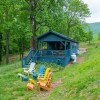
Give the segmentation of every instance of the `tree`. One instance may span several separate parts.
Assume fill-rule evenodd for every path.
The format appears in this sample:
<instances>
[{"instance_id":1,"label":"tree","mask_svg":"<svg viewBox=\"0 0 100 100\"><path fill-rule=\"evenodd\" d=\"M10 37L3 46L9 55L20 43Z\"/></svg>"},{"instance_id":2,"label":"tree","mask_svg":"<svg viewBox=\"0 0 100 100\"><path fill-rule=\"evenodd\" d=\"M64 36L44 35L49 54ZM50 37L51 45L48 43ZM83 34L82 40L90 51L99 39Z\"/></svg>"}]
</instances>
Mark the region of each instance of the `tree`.
<instances>
[{"instance_id":1,"label":"tree","mask_svg":"<svg viewBox=\"0 0 100 100\"><path fill-rule=\"evenodd\" d=\"M2 60L2 33L0 31L0 63Z\"/></svg>"},{"instance_id":2,"label":"tree","mask_svg":"<svg viewBox=\"0 0 100 100\"><path fill-rule=\"evenodd\" d=\"M9 61L9 25L10 25L8 16L10 8L10 2L4 1L5 2L1 1L0 2L2 9L2 13L3 25L5 28L3 31L5 32L6 42L6 62L8 65Z\"/></svg>"},{"instance_id":3,"label":"tree","mask_svg":"<svg viewBox=\"0 0 100 100\"><path fill-rule=\"evenodd\" d=\"M81 23L85 23L84 22L85 17L88 17L90 14L89 8L88 8L87 4L86 4L81 0L67 0L64 7L65 11L65 15L67 19L66 18L67 24L66 23L67 27L67 35L70 36L72 36L70 35L74 32L71 31L71 27L72 28L81 24Z\"/></svg>"},{"instance_id":4,"label":"tree","mask_svg":"<svg viewBox=\"0 0 100 100\"><path fill-rule=\"evenodd\" d=\"M98 40L100 40L100 31L98 34Z\"/></svg>"},{"instance_id":5,"label":"tree","mask_svg":"<svg viewBox=\"0 0 100 100\"><path fill-rule=\"evenodd\" d=\"M1 24L0 24L2 27L2 31L4 39L5 39L4 42L5 46L4 44L4 48L6 52L6 62L8 65L9 61L9 56L10 50L14 50L15 45L17 46L16 44L19 44L17 43L15 44L15 43L13 43L15 39L16 37L17 39L17 34L14 34L18 32L15 32L16 28L19 28L15 26L17 26L16 19L17 21L17 16L19 16L21 13L20 11L20 14L19 13L19 8L21 11L22 4L21 2L23 2L23 0L20 0L20 3L16 0L8 0L10 1L6 0L2 0L1 2L0 0L0 10L1 8L0 12L1 22L0 20Z\"/></svg>"},{"instance_id":6,"label":"tree","mask_svg":"<svg viewBox=\"0 0 100 100\"><path fill-rule=\"evenodd\" d=\"M87 40L89 43L90 45L90 41L91 42L93 38L93 34L91 30L90 29L87 33Z\"/></svg>"},{"instance_id":7,"label":"tree","mask_svg":"<svg viewBox=\"0 0 100 100\"><path fill-rule=\"evenodd\" d=\"M79 24L79 25L72 28L71 29L72 33L73 32L71 35L72 38L78 41L86 41L87 35L86 31L84 29L82 24Z\"/></svg>"}]
</instances>

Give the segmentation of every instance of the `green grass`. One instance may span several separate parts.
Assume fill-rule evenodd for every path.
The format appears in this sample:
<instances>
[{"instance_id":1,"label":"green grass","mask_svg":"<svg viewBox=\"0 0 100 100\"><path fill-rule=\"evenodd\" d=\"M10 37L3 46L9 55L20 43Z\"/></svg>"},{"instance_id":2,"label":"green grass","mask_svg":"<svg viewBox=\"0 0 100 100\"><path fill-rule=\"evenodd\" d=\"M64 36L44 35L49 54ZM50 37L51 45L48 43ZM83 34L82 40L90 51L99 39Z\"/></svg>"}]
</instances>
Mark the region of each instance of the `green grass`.
<instances>
[{"instance_id":1,"label":"green grass","mask_svg":"<svg viewBox=\"0 0 100 100\"><path fill-rule=\"evenodd\" d=\"M6 65L0 65L0 100L41 100L39 99L44 100L100 100L100 94L99 96L100 90L100 52L100 46L96 43L95 45L94 43L90 45L86 53L80 55L86 59L81 63L76 63L69 67L64 67L60 68L60 67L50 63L45 63L46 66L51 68L53 72L52 77L52 81L55 81L59 79L60 78L62 79L62 83L60 84L56 87L51 90L50 93L46 92L45 92L42 94L37 92L37 85L35 85L35 87L34 92L30 91L26 91L26 86L27 82L22 82L20 78L18 76L17 78L17 73L23 73L23 71L21 67L21 62L16 62L12 64ZM38 70L38 68L42 63L38 63L36 66Z\"/></svg>"}]
</instances>

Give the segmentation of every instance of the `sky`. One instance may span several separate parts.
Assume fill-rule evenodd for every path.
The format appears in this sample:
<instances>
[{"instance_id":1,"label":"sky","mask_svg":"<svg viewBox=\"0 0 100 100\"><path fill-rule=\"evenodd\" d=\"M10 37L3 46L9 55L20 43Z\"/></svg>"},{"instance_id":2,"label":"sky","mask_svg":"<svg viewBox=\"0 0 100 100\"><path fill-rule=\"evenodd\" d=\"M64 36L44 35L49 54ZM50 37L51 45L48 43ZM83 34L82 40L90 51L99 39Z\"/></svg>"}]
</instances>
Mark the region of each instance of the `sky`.
<instances>
[{"instance_id":1,"label":"sky","mask_svg":"<svg viewBox=\"0 0 100 100\"><path fill-rule=\"evenodd\" d=\"M91 23L96 22L100 22L100 0L83 0L87 5L88 3L89 10L90 8L91 16L91 17L86 18L86 22Z\"/></svg>"}]
</instances>

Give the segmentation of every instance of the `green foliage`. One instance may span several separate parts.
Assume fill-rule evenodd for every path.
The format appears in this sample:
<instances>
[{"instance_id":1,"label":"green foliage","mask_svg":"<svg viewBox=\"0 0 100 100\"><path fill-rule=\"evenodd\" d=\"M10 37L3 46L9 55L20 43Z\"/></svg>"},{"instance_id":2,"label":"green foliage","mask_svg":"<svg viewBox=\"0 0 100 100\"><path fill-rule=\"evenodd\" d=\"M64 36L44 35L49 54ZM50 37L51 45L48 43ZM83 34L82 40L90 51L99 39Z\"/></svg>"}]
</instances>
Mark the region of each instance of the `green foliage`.
<instances>
[{"instance_id":1,"label":"green foliage","mask_svg":"<svg viewBox=\"0 0 100 100\"><path fill-rule=\"evenodd\" d=\"M87 34L84 30L82 25L81 24L77 26L74 27L74 29L73 27L71 31L73 31L72 36L70 36L78 41L86 41L87 35Z\"/></svg>"},{"instance_id":2,"label":"green foliage","mask_svg":"<svg viewBox=\"0 0 100 100\"><path fill-rule=\"evenodd\" d=\"M27 17L26 12L25 14L23 10L22 12L23 4L23 2L25 7L26 5L24 1L25 0L20 0L20 4L17 0L8 0L10 1L4 0L6 1L1 2L3 1L0 1L0 6L1 4L0 9L1 9L0 12L0 27L2 30L0 31L4 34L2 34L3 38L3 54L5 54L5 51L8 55L9 53L16 54L14 53L19 53L23 52L29 48L29 43L28 45L29 41L30 35L29 36L30 32L29 30L30 30L28 23L30 23L26 20L24 20L28 18ZM9 58L9 56L6 56L6 58ZM7 51L8 49L8 53Z\"/></svg>"},{"instance_id":3,"label":"green foliage","mask_svg":"<svg viewBox=\"0 0 100 100\"><path fill-rule=\"evenodd\" d=\"M100 40L100 31L98 34L98 40Z\"/></svg>"},{"instance_id":4,"label":"green foliage","mask_svg":"<svg viewBox=\"0 0 100 100\"><path fill-rule=\"evenodd\" d=\"M93 39L93 32L90 27L89 24L84 24L83 26L85 30L84 29L85 35L85 41L89 42L90 43Z\"/></svg>"},{"instance_id":5,"label":"green foliage","mask_svg":"<svg viewBox=\"0 0 100 100\"><path fill-rule=\"evenodd\" d=\"M88 34L87 39L89 42L90 44L90 40L91 42L93 38L93 34L91 30L89 30Z\"/></svg>"},{"instance_id":6,"label":"green foliage","mask_svg":"<svg viewBox=\"0 0 100 100\"><path fill-rule=\"evenodd\" d=\"M2 60L2 33L0 33L0 63Z\"/></svg>"},{"instance_id":7,"label":"green foliage","mask_svg":"<svg viewBox=\"0 0 100 100\"><path fill-rule=\"evenodd\" d=\"M82 25L83 22L84 24L84 18L90 15L90 12L88 8L87 3L86 5L83 1L79 0L69 0L66 2L65 9L65 15L67 19L66 18L67 25L66 23L67 27L67 34L68 36L72 36L74 28L76 29L76 27L79 27L77 26ZM77 32L76 33L77 35Z\"/></svg>"}]
</instances>

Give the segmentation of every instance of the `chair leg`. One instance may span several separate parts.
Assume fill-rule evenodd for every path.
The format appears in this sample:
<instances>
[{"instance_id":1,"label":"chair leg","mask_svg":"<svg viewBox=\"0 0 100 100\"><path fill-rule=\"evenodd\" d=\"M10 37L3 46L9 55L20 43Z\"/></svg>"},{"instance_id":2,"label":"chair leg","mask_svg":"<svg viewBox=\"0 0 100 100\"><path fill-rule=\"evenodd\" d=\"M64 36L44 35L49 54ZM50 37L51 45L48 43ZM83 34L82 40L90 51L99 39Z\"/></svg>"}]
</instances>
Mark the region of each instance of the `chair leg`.
<instances>
[{"instance_id":1,"label":"chair leg","mask_svg":"<svg viewBox=\"0 0 100 100\"><path fill-rule=\"evenodd\" d=\"M38 92L40 92L40 85L38 85Z\"/></svg>"}]
</instances>

